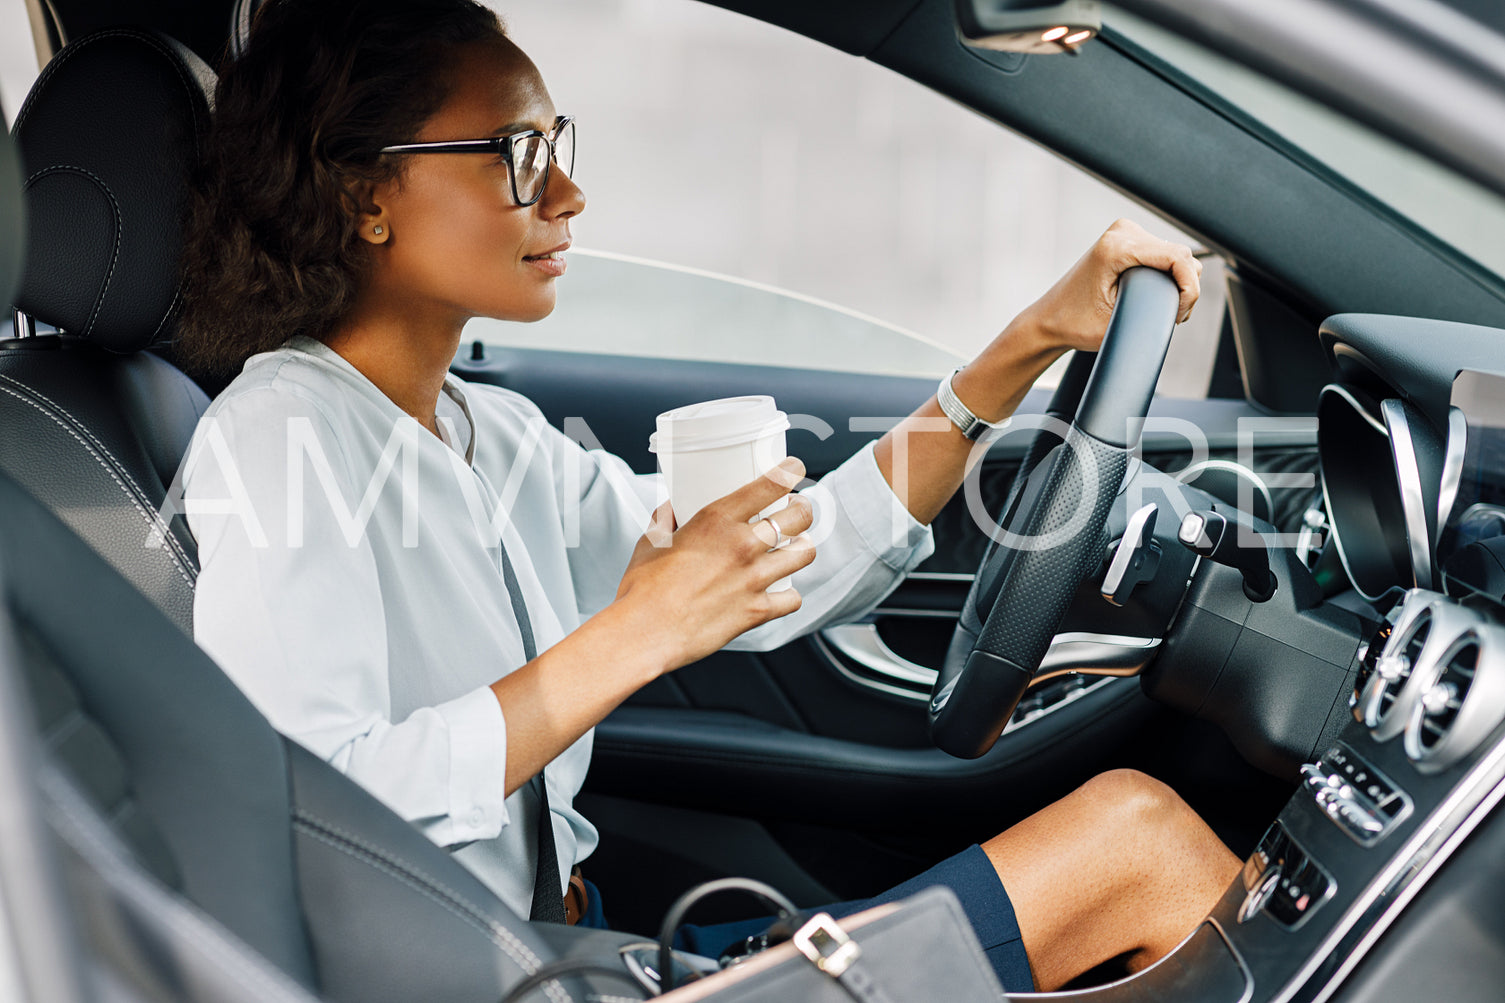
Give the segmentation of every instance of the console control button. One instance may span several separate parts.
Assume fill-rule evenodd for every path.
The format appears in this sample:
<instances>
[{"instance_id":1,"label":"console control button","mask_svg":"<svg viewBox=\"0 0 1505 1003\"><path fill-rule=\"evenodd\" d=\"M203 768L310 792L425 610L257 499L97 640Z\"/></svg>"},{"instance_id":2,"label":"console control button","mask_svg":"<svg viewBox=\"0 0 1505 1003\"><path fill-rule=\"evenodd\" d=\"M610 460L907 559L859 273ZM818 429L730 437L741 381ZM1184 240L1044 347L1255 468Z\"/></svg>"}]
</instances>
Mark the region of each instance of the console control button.
<instances>
[{"instance_id":1,"label":"console control button","mask_svg":"<svg viewBox=\"0 0 1505 1003\"><path fill-rule=\"evenodd\" d=\"M1336 886L1331 876L1292 839L1278 821L1265 834L1256 850L1246 863L1242 875L1247 894L1237 913L1238 922L1245 923L1262 914L1290 929L1298 928L1318 907L1335 893Z\"/></svg>"},{"instance_id":2,"label":"console control button","mask_svg":"<svg viewBox=\"0 0 1505 1003\"><path fill-rule=\"evenodd\" d=\"M1304 764L1300 770L1303 785L1312 795L1319 809L1361 845L1374 845L1412 810L1409 796L1386 777L1345 746L1338 744L1327 751L1317 763Z\"/></svg>"}]
</instances>

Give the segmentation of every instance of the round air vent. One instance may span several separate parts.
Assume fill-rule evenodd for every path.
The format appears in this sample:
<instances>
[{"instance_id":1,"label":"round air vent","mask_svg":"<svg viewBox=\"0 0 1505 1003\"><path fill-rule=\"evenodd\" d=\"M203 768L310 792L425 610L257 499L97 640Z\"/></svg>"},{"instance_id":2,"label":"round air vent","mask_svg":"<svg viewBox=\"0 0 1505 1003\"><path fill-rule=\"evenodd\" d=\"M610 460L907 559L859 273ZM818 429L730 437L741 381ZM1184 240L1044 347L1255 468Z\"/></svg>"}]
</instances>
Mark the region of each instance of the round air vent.
<instances>
[{"instance_id":1,"label":"round air vent","mask_svg":"<svg viewBox=\"0 0 1505 1003\"><path fill-rule=\"evenodd\" d=\"M1394 624L1388 620L1381 623L1372 635L1361 643L1358 653L1358 669L1353 690L1350 697L1350 707L1356 720L1365 723L1365 693L1376 667L1377 663L1395 630Z\"/></svg>"},{"instance_id":2,"label":"round air vent","mask_svg":"<svg viewBox=\"0 0 1505 1003\"><path fill-rule=\"evenodd\" d=\"M1424 690L1439 657L1451 641L1477 621L1473 615L1446 601L1437 601L1436 596L1413 613L1404 610L1387 645L1380 655L1356 708L1376 741L1386 741L1399 735L1404 731L1414 704Z\"/></svg>"},{"instance_id":3,"label":"round air vent","mask_svg":"<svg viewBox=\"0 0 1505 1003\"><path fill-rule=\"evenodd\" d=\"M1500 723L1505 713L1505 665L1501 664L1505 644L1498 629L1481 625L1465 631L1448 645L1441 657L1419 678L1418 697L1408 715L1404 743L1406 753L1424 773L1440 772L1473 751Z\"/></svg>"},{"instance_id":4,"label":"round air vent","mask_svg":"<svg viewBox=\"0 0 1505 1003\"><path fill-rule=\"evenodd\" d=\"M1416 588L1408 590L1371 635L1361 643L1357 654L1358 664L1357 675L1349 703L1355 719L1372 727L1378 717L1381 694L1378 688L1370 692L1369 688L1380 659L1393 651L1395 635L1409 629L1422 612L1433 603L1446 597L1439 592ZM1395 672L1399 667L1392 663L1387 666L1387 671ZM1393 701L1394 692L1389 694L1389 700Z\"/></svg>"}]
</instances>

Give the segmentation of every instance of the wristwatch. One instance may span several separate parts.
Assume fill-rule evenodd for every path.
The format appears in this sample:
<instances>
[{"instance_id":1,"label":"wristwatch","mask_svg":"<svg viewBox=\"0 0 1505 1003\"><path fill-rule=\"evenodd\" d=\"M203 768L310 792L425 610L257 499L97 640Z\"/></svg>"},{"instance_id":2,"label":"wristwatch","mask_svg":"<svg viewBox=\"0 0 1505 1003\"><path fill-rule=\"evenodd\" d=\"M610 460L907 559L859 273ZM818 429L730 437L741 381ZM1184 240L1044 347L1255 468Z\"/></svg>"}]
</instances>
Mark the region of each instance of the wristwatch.
<instances>
[{"instance_id":1,"label":"wristwatch","mask_svg":"<svg viewBox=\"0 0 1505 1003\"><path fill-rule=\"evenodd\" d=\"M979 418L958 398L952 386L952 378L962 369L958 368L944 378L940 383L936 395L939 406L949 419L968 440L977 441L985 432L1002 430L1008 422L990 423Z\"/></svg>"}]
</instances>

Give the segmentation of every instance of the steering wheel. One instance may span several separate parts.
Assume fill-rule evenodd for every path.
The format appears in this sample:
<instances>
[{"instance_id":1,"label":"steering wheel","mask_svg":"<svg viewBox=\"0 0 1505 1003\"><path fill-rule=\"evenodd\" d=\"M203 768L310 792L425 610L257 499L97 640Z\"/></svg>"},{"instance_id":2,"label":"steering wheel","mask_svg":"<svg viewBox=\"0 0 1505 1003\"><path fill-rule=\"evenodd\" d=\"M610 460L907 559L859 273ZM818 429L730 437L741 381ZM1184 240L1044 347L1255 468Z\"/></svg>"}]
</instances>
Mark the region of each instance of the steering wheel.
<instances>
[{"instance_id":1,"label":"steering wheel","mask_svg":"<svg viewBox=\"0 0 1505 1003\"><path fill-rule=\"evenodd\" d=\"M1105 527L1111 507L1125 479L1165 358L1179 305L1179 288L1167 273L1138 266L1120 275L1115 307L1096 360L1079 352L1049 409L1070 415L1073 394L1081 395L1063 442L1043 456L1033 470L1022 466L1002 519L1003 533L996 534L969 592L932 693L929 712L932 739L941 750L960 758L977 758L991 749L1028 687L1081 583L1101 565L1107 543ZM1041 453L1042 430L1026 455L1026 463Z\"/></svg>"}]
</instances>

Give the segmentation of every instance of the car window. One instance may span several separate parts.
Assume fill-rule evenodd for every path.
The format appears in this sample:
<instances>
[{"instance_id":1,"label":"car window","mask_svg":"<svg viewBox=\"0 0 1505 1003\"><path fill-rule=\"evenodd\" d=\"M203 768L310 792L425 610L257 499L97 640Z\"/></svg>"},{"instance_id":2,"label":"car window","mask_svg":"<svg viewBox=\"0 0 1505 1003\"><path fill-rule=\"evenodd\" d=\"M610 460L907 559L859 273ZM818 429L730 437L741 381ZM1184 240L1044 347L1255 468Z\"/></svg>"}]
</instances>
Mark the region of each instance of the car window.
<instances>
[{"instance_id":1,"label":"car window","mask_svg":"<svg viewBox=\"0 0 1505 1003\"><path fill-rule=\"evenodd\" d=\"M1104 24L1235 105L1398 212L1494 272L1505 276L1505 243L1498 237L1505 228L1505 198L1387 137L1213 51L1111 7L1104 10Z\"/></svg>"},{"instance_id":2,"label":"car window","mask_svg":"<svg viewBox=\"0 0 1505 1003\"><path fill-rule=\"evenodd\" d=\"M0 0L0 105L7 128L14 122L26 93L38 74L38 56L32 40L30 23L26 0Z\"/></svg>"},{"instance_id":3,"label":"car window","mask_svg":"<svg viewBox=\"0 0 1505 1003\"><path fill-rule=\"evenodd\" d=\"M602 0L564 5L554 0L495 0L512 36L540 67L558 109L578 117L576 178L588 196L588 209L572 227L575 245L554 316L535 326L475 320L467 336L495 343L673 358L717 359L864 372L939 376L969 358L1061 275L1114 219L1127 215L1161 236L1194 243L1145 208L996 124L882 67L744 16L685 0ZM1175 339L1160 392L1183 397L1205 397L1220 332L1222 285L1213 259L1202 306Z\"/></svg>"}]
</instances>

